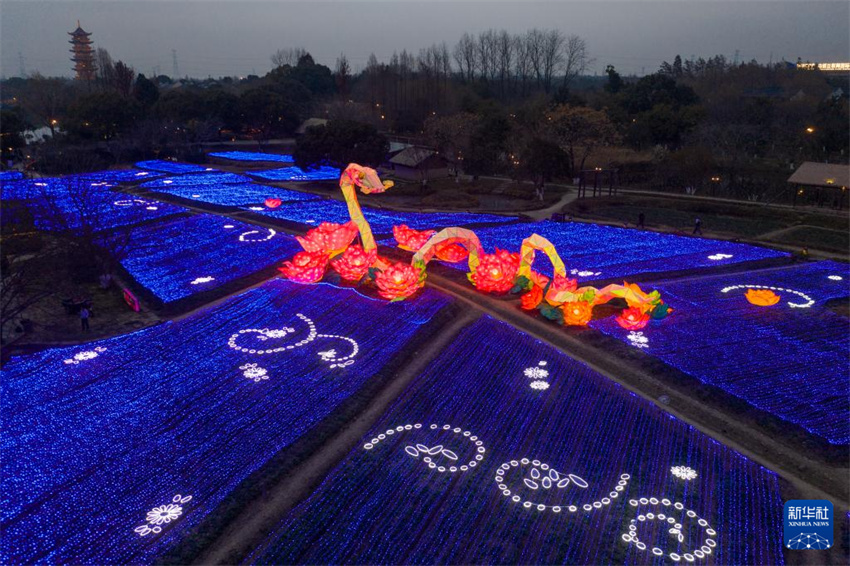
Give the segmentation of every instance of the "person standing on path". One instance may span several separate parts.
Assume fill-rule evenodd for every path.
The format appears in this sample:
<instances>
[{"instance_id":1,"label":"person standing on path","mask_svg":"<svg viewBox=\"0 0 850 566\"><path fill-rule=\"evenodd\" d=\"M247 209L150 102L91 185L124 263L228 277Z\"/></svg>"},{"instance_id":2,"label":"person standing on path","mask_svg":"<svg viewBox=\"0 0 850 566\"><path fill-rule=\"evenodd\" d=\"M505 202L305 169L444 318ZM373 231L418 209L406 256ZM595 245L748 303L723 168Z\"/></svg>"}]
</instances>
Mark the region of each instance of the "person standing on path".
<instances>
[{"instance_id":1,"label":"person standing on path","mask_svg":"<svg viewBox=\"0 0 850 566\"><path fill-rule=\"evenodd\" d=\"M639 212L638 219L636 227L639 229L645 229L645 223L644 225L645 220L645 216L643 212Z\"/></svg>"},{"instance_id":2,"label":"person standing on path","mask_svg":"<svg viewBox=\"0 0 850 566\"><path fill-rule=\"evenodd\" d=\"M701 224L701 220L698 216L695 220L693 235L702 235Z\"/></svg>"},{"instance_id":3,"label":"person standing on path","mask_svg":"<svg viewBox=\"0 0 850 566\"><path fill-rule=\"evenodd\" d=\"M80 310L79 316L80 314L81 327L82 331L89 331L89 318L90 314L89 310L87 306L83 306Z\"/></svg>"}]
</instances>

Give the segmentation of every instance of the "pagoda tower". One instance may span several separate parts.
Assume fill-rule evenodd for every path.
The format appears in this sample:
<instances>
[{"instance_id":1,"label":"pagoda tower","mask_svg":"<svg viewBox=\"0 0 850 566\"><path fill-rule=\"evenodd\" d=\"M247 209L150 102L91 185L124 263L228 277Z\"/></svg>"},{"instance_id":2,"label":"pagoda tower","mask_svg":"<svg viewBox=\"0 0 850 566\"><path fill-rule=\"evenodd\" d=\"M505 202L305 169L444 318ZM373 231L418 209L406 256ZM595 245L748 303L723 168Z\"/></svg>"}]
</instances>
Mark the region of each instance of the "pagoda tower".
<instances>
[{"instance_id":1,"label":"pagoda tower","mask_svg":"<svg viewBox=\"0 0 850 566\"><path fill-rule=\"evenodd\" d=\"M71 59L74 63L74 69L78 80L92 81L95 79L96 67L94 57L94 52L90 38L91 33L84 31L81 27L78 19L76 30L68 33L73 37L69 41L72 45L71 51L72 55Z\"/></svg>"}]
</instances>

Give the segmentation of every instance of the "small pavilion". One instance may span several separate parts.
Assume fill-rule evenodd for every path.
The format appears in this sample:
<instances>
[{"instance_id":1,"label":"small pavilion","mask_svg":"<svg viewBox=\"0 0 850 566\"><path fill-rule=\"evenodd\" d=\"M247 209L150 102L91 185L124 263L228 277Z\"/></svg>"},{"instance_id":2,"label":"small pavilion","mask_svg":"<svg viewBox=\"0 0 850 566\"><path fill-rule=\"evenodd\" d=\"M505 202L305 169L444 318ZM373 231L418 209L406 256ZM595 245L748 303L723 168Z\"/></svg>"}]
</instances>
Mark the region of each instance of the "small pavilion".
<instances>
[{"instance_id":1,"label":"small pavilion","mask_svg":"<svg viewBox=\"0 0 850 566\"><path fill-rule=\"evenodd\" d=\"M814 203L819 207L825 204L839 209L844 207L848 198L848 187L850 187L850 165L844 164L833 164L813 162L804 162L787 180L794 191L793 202L796 207L797 202L808 204Z\"/></svg>"}]
</instances>

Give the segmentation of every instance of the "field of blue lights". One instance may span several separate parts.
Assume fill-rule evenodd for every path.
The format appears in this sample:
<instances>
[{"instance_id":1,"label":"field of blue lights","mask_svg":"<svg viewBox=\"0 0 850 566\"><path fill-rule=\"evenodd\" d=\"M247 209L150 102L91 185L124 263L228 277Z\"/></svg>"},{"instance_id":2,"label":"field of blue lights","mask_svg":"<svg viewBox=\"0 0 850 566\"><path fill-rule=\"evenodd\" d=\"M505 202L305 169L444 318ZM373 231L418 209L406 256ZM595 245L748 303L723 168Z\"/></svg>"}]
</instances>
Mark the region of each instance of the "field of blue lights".
<instances>
[{"instance_id":1,"label":"field of blue lights","mask_svg":"<svg viewBox=\"0 0 850 566\"><path fill-rule=\"evenodd\" d=\"M776 475L550 347L502 323L485 317L469 327L414 381L367 436L306 501L293 510L248 560L258 564L647 564L652 563L783 564L780 532L783 501Z\"/></svg>"},{"instance_id":2,"label":"field of blue lights","mask_svg":"<svg viewBox=\"0 0 850 566\"><path fill-rule=\"evenodd\" d=\"M135 163L135 166L141 169L165 173L178 174L199 172L208 171L213 171L213 169L206 166L162 160L149 160Z\"/></svg>"},{"instance_id":3,"label":"field of blue lights","mask_svg":"<svg viewBox=\"0 0 850 566\"><path fill-rule=\"evenodd\" d=\"M212 157L236 161L249 162L269 162L292 163L294 162L292 155L242 151L227 151L223 152L215 152L207 154Z\"/></svg>"},{"instance_id":4,"label":"field of blue lights","mask_svg":"<svg viewBox=\"0 0 850 566\"><path fill-rule=\"evenodd\" d=\"M133 182L157 177L157 174L136 170L108 170L104 171L58 177L50 177L27 179L20 178L11 180L5 179L0 179L0 192L3 200L20 200L40 198L58 193L67 193L70 187L76 190L85 189L87 193L96 192L105 192L121 183Z\"/></svg>"},{"instance_id":5,"label":"field of blue lights","mask_svg":"<svg viewBox=\"0 0 850 566\"><path fill-rule=\"evenodd\" d=\"M586 280L619 278L644 273L663 272L720 266L748 261L787 256L788 253L744 244L586 223L541 221L531 224L517 224L503 227L479 229L475 231L486 251L492 254L494 247L518 253L522 240L534 233L549 239L555 246L573 277ZM538 269L551 274L551 267L546 258L539 254L546 269ZM457 269L466 269L465 264L456 264Z\"/></svg>"},{"instance_id":6,"label":"field of blue lights","mask_svg":"<svg viewBox=\"0 0 850 566\"><path fill-rule=\"evenodd\" d=\"M0 171L0 181L9 181L18 180L23 178L23 174L18 171L11 170L9 171Z\"/></svg>"},{"instance_id":7,"label":"field of blue lights","mask_svg":"<svg viewBox=\"0 0 850 566\"><path fill-rule=\"evenodd\" d=\"M312 194L281 188L247 182L222 183L218 181L217 177L230 174L213 174L208 177L205 173L184 177L176 177L173 183L165 183L168 179L153 182L156 184L145 184L145 188L158 192L170 194L181 198L223 206L236 206L254 204L262 205L266 199L272 197L277 198L284 202L312 200L321 198ZM184 180L181 184L175 181ZM195 181L190 184L185 181Z\"/></svg>"},{"instance_id":8,"label":"field of blue lights","mask_svg":"<svg viewBox=\"0 0 850 566\"><path fill-rule=\"evenodd\" d=\"M132 246L127 257L120 262L136 281L165 303L173 302L199 292L214 289L232 280L251 274L294 254L301 248L294 238L263 227L243 223L227 218L208 215L197 215L138 227L131 232Z\"/></svg>"},{"instance_id":9,"label":"field of blue lights","mask_svg":"<svg viewBox=\"0 0 850 566\"><path fill-rule=\"evenodd\" d=\"M0 488L3 535L0 539L0 562L7 564L40 563L108 564L151 563L207 516L242 480L308 431L375 375L448 300L428 290L415 302L390 304L326 285L306 286L274 280L179 322L167 323L117 338L15 358L4 369L0 402L3 431Z\"/></svg>"},{"instance_id":10,"label":"field of blue lights","mask_svg":"<svg viewBox=\"0 0 850 566\"><path fill-rule=\"evenodd\" d=\"M255 177L270 181L308 181L335 180L339 179L341 172L339 169L327 166L322 166L315 169L304 170L296 166L260 171L252 171L248 173Z\"/></svg>"},{"instance_id":11,"label":"field of blue lights","mask_svg":"<svg viewBox=\"0 0 850 566\"><path fill-rule=\"evenodd\" d=\"M826 300L850 296L850 271L846 264L825 261L770 270L675 282L661 282L653 285L675 311L670 319L651 325L639 333L625 331L611 319L595 321L591 326L633 345L709 385L715 386L783 420L800 426L834 444L848 444L850 440L850 370L847 363L847 353L850 348L850 326L847 319L823 305ZM755 306L745 299L747 288L769 288L780 296L780 302L770 307Z\"/></svg>"},{"instance_id":12,"label":"field of blue lights","mask_svg":"<svg viewBox=\"0 0 850 566\"><path fill-rule=\"evenodd\" d=\"M190 188L195 186L202 187L214 187L218 185L238 185L247 184L252 182L250 178L243 175L228 172L214 171L207 172L166 177L144 182L139 187L154 190L163 189Z\"/></svg>"},{"instance_id":13,"label":"field of blue lights","mask_svg":"<svg viewBox=\"0 0 850 566\"><path fill-rule=\"evenodd\" d=\"M435 229L453 226L462 226L474 223L504 223L516 220L516 217L462 212L426 213L393 211L384 209L378 210L363 206L363 212L374 234L391 234L393 225L405 224L416 230ZM324 199L290 204L276 209L261 209L257 207L247 209L266 216L308 225L317 225L322 222L344 223L351 219L345 202L329 199Z\"/></svg>"}]
</instances>

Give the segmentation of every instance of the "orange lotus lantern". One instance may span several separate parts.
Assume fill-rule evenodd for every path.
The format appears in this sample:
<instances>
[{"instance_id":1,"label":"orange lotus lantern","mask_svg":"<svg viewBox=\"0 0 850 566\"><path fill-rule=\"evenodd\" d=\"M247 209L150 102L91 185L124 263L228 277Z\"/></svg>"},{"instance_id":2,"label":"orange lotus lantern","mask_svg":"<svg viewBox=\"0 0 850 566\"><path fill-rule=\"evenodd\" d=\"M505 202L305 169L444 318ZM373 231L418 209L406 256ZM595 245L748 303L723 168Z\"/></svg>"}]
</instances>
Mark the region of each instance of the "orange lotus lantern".
<instances>
[{"instance_id":1,"label":"orange lotus lantern","mask_svg":"<svg viewBox=\"0 0 850 566\"><path fill-rule=\"evenodd\" d=\"M350 281L359 281L368 271L371 265L374 264L377 258L377 250L366 252L358 245L352 245L346 249L343 253L331 261L331 265L335 271L337 271L343 279Z\"/></svg>"},{"instance_id":2,"label":"orange lotus lantern","mask_svg":"<svg viewBox=\"0 0 850 566\"><path fill-rule=\"evenodd\" d=\"M451 263L456 263L464 260L468 257L469 253L467 249L460 245L455 243L443 243L435 246L435 254L438 259L444 261Z\"/></svg>"},{"instance_id":3,"label":"orange lotus lantern","mask_svg":"<svg viewBox=\"0 0 850 566\"><path fill-rule=\"evenodd\" d=\"M276 198L267 198L265 201L265 205L269 208L273 209L277 208L281 206L282 202L280 199Z\"/></svg>"},{"instance_id":4,"label":"orange lotus lantern","mask_svg":"<svg viewBox=\"0 0 850 566\"><path fill-rule=\"evenodd\" d=\"M772 306L779 302L780 296L768 289L748 289L745 295L746 299L752 304L758 306Z\"/></svg>"},{"instance_id":5,"label":"orange lotus lantern","mask_svg":"<svg viewBox=\"0 0 850 566\"><path fill-rule=\"evenodd\" d=\"M638 307L631 307L623 310L616 320L621 327L627 330L639 330L645 327L648 323L651 316Z\"/></svg>"},{"instance_id":6,"label":"orange lotus lantern","mask_svg":"<svg viewBox=\"0 0 850 566\"><path fill-rule=\"evenodd\" d=\"M285 261L279 271L288 279L303 283L315 283L322 279L329 259L327 254L320 252L303 251L297 253L291 261Z\"/></svg>"},{"instance_id":7,"label":"orange lotus lantern","mask_svg":"<svg viewBox=\"0 0 850 566\"><path fill-rule=\"evenodd\" d=\"M418 231L410 228L407 225L403 224L397 226L393 226L393 234L399 248L412 252L418 251L436 232L435 230Z\"/></svg>"},{"instance_id":8,"label":"orange lotus lantern","mask_svg":"<svg viewBox=\"0 0 850 566\"><path fill-rule=\"evenodd\" d=\"M379 272L376 277L375 281L378 288L378 293L382 298L390 300L401 300L412 295L423 285L420 281L420 271L412 265L398 262Z\"/></svg>"},{"instance_id":9,"label":"orange lotus lantern","mask_svg":"<svg viewBox=\"0 0 850 566\"><path fill-rule=\"evenodd\" d=\"M509 252L497 249L495 254L483 254L479 257L480 262L475 271L467 276L478 290L488 292L505 293L513 287L519 267L520 259L519 254Z\"/></svg>"},{"instance_id":10,"label":"orange lotus lantern","mask_svg":"<svg viewBox=\"0 0 850 566\"><path fill-rule=\"evenodd\" d=\"M586 301L574 301L565 303L561 306L564 316L564 324L574 326L584 326L588 324L592 317L593 304Z\"/></svg>"},{"instance_id":11,"label":"orange lotus lantern","mask_svg":"<svg viewBox=\"0 0 850 566\"><path fill-rule=\"evenodd\" d=\"M543 298L542 288L534 284L529 291L521 296L521 308L525 310L532 310L538 307Z\"/></svg>"},{"instance_id":12,"label":"orange lotus lantern","mask_svg":"<svg viewBox=\"0 0 850 566\"><path fill-rule=\"evenodd\" d=\"M296 236L296 238L304 250L310 252L321 252L327 255L331 258L343 252L351 243L358 233L358 229L354 223L350 221L342 224L323 222L316 228L309 230L304 237Z\"/></svg>"}]
</instances>

